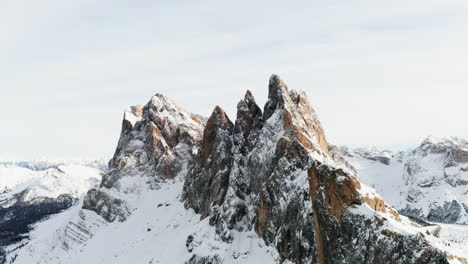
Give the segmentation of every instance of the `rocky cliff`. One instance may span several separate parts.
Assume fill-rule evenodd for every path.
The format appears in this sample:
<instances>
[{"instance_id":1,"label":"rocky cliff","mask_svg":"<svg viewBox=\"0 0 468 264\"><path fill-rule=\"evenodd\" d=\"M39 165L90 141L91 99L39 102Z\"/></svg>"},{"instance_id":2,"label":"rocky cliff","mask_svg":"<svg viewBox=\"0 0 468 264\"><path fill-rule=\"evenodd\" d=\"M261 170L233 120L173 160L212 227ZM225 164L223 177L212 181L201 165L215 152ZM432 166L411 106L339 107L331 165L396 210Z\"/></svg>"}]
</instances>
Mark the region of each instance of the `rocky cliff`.
<instances>
[{"instance_id":1,"label":"rocky cliff","mask_svg":"<svg viewBox=\"0 0 468 264\"><path fill-rule=\"evenodd\" d=\"M234 126L220 109L216 108L208 122L219 125L205 127L205 133L213 136L202 141L200 154L195 157L187 175L182 198L187 208L192 208L203 217L208 217L222 239L226 241L231 240L233 230L242 231L252 229L268 244L276 248L282 261L299 263L447 263L444 254L433 248L423 238L405 235L386 228L390 223L401 223L401 217L375 193L363 188L351 171L330 156L324 131L305 94L290 90L278 76L272 75L269 84L269 96L262 115L250 92L239 102L237 119ZM205 167L208 159L211 166Z\"/></svg>"},{"instance_id":2,"label":"rocky cliff","mask_svg":"<svg viewBox=\"0 0 468 264\"><path fill-rule=\"evenodd\" d=\"M146 177L149 188L156 188L159 181L173 178L181 172L187 170L187 166L198 151L198 144L201 140L204 127L203 118L188 112L178 106L166 97L158 93L143 107L134 105L125 111L120 138L114 155L109 164L109 172L102 179L101 188L90 190L83 203L83 209L93 210L110 222L115 220L124 221L131 212L132 208L126 203L129 198L124 194L133 193L143 185L136 186L128 183L129 176L137 177L142 176Z\"/></svg>"}]
</instances>

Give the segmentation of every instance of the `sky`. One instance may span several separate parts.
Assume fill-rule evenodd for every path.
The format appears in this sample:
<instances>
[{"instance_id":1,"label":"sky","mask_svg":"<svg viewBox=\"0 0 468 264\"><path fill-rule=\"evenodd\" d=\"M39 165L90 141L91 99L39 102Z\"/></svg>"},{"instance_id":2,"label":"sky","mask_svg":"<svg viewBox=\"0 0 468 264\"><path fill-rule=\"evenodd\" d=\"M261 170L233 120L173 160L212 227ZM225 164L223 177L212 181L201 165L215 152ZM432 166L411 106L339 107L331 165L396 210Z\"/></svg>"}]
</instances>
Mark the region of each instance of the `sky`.
<instances>
[{"instance_id":1,"label":"sky","mask_svg":"<svg viewBox=\"0 0 468 264\"><path fill-rule=\"evenodd\" d=\"M428 135L468 137L468 0L411 0L377 1L373 0L253 1L215 1L45 0L40 1L0 0L0 109L1 113L0 140L0 159L73 158L111 158L117 144L124 109L131 105L147 103L152 95L161 92L189 111L207 116L219 104L235 121L236 105L248 88L262 107L267 97L269 76L274 73L280 75L290 88L306 91L324 126L329 142L354 146L376 146L384 148L395 148L415 145Z\"/></svg>"}]
</instances>

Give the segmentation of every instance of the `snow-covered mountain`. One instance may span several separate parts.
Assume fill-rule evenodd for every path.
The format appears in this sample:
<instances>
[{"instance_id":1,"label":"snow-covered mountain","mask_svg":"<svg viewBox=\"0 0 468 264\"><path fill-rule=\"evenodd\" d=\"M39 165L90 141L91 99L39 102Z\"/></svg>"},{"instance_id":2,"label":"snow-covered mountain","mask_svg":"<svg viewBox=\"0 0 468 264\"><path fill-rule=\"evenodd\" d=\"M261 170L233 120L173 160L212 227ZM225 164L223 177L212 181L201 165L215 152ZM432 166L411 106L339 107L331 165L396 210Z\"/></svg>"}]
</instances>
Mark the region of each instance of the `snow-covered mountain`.
<instances>
[{"instance_id":1,"label":"snow-covered mountain","mask_svg":"<svg viewBox=\"0 0 468 264\"><path fill-rule=\"evenodd\" d=\"M396 171L403 171L408 157L405 153L398 154L350 150L345 148L329 147L323 128L305 93L292 90L277 76L273 75L269 80L267 101L262 112L249 90L238 104L236 121L232 122L222 108L217 106L208 119L186 111L161 94L156 94L145 106L132 106L125 111L118 145L99 186L92 187L78 204L35 224L27 239L7 247L6 263L185 263L193 264L230 263L468 263L468 227L457 225L436 225L402 216L390 205L399 199L386 186L399 186L403 182L390 178L382 181L373 173L383 166L391 166Z\"/></svg>"},{"instance_id":2,"label":"snow-covered mountain","mask_svg":"<svg viewBox=\"0 0 468 264\"><path fill-rule=\"evenodd\" d=\"M410 152L402 152L394 153L390 151L380 151L374 148L360 148L352 149L345 147L333 147L334 151L341 154L345 159L358 173L360 180L377 189L387 202L399 210L402 214L429 221L447 223L468 224L468 141L458 138L443 138L427 137L417 148Z\"/></svg>"},{"instance_id":3,"label":"snow-covered mountain","mask_svg":"<svg viewBox=\"0 0 468 264\"><path fill-rule=\"evenodd\" d=\"M430 221L441 222L468 224L468 141L455 138L445 138L441 139L430 137L425 140L408 158L404 168L403 179L404 183L403 196L404 200L401 206L402 212L415 217L424 218Z\"/></svg>"},{"instance_id":4,"label":"snow-covered mountain","mask_svg":"<svg viewBox=\"0 0 468 264\"><path fill-rule=\"evenodd\" d=\"M0 260L13 249L21 246L28 241L31 225L49 216L60 212L73 206L81 206L79 201L90 188L100 184L101 178L101 171L95 167L103 167L99 162L54 162L43 160L39 161L0 162Z\"/></svg>"}]
</instances>

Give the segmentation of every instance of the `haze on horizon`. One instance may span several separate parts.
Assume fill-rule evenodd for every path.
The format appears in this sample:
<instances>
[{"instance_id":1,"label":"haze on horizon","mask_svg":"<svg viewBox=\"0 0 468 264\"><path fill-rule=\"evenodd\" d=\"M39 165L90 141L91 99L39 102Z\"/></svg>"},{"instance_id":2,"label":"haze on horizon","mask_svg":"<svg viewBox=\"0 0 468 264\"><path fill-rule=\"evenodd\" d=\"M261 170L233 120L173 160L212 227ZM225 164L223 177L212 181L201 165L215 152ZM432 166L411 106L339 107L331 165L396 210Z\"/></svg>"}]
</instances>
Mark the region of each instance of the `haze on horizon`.
<instances>
[{"instance_id":1,"label":"haze on horizon","mask_svg":"<svg viewBox=\"0 0 468 264\"><path fill-rule=\"evenodd\" d=\"M305 90L325 129L329 142L339 144L392 147L416 145L427 135L468 137L468 49L468 2L459 0L370 1L305 1L290 3L282 1L238 1L229 3L217 1L94 1L88 0L68 1L50 0L38 1L6 1L0 2L0 74L2 126L0 132L0 159L110 157L116 148L124 109L130 105L145 104L155 92L164 94L191 112L209 116L216 104L226 110L234 122L237 103L249 88L262 108L267 97L269 76L273 73L280 75L290 88Z\"/></svg>"}]
</instances>

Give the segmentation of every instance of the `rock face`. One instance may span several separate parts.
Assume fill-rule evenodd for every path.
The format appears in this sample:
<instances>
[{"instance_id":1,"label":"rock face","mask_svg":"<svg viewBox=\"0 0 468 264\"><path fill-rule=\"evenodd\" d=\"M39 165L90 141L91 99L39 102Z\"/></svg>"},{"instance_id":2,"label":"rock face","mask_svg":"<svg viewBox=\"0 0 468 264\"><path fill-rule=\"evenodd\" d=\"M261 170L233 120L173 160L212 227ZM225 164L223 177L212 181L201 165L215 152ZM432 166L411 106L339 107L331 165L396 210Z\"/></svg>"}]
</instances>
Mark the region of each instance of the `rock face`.
<instances>
[{"instance_id":1,"label":"rock face","mask_svg":"<svg viewBox=\"0 0 468 264\"><path fill-rule=\"evenodd\" d=\"M229 182L229 175L231 171L232 161L232 142L231 138L234 126L225 113L218 105L208 120L203 135L203 139L201 145L201 150L188 172L183 194L187 207L192 208L203 217L209 216L210 207L223 204Z\"/></svg>"},{"instance_id":2,"label":"rock face","mask_svg":"<svg viewBox=\"0 0 468 264\"><path fill-rule=\"evenodd\" d=\"M448 263L445 255L432 248L424 238L415 236L406 236L394 231L384 228L389 217L401 223L400 218L397 213L383 203L381 207L375 207L375 203L369 203L369 195L362 191L360 184L355 177L347 174L342 170L318 164L309 169L309 174L314 213L315 232L317 240L318 256L318 263ZM382 213L370 218L356 212L363 209L371 208ZM374 197L373 201L378 200Z\"/></svg>"},{"instance_id":3,"label":"rock face","mask_svg":"<svg viewBox=\"0 0 468 264\"><path fill-rule=\"evenodd\" d=\"M174 178L183 168L183 162L179 161L189 158L196 149L193 147L200 141L203 128L203 122L199 116L187 112L178 106L166 97L160 94L156 94L143 108L140 106L133 106L129 109L125 111L121 134L117 148L114 156L109 163L109 166L115 176L106 178L104 185L112 188L113 180L119 177L118 174L122 173L126 173L126 168L132 169L138 167L138 169L144 168L148 174L149 173L167 178Z\"/></svg>"},{"instance_id":4,"label":"rock face","mask_svg":"<svg viewBox=\"0 0 468 264\"><path fill-rule=\"evenodd\" d=\"M114 197L131 191L124 191L130 186L121 183L129 180L127 176L147 176L151 188L155 188L158 181L166 179L172 179L182 171L187 170L187 165L198 151L198 144L202 138L204 123L203 118L186 111L161 94L157 94L143 107L134 105L125 111L120 138L114 155L109 164L109 172L103 176L101 187L89 191L83 203L83 209L95 211L109 221L125 221L131 210L125 201L125 197Z\"/></svg>"},{"instance_id":5,"label":"rock face","mask_svg":"<svg viewBox=\"0 0 468 264\"><path fill-rule=\"evenodd\" d=\"M347 168L340 168L330 155L324 131L315 113L304 94L288 89L287 85L274 74L269 81L269 95L263 115L249 91L238 105L237 119L233 128L224 113L217 107L208 121L216 126L206 126L201 150L190 166L182 197L187 208L191 208L200 213L202 218L209 217L221 239L228 242L232 240L233 230L244 231L254 229L267 245L276 247L282 261L288 260L297 263L387 263L391 261L397 263L447 263L444 254L434 249L423 239L383 229L384 224L391 218L395 221L400 221L399 215L374 194L360 189L361 185ZM356 209L372 212L375 217Z\"/></svg>"}]
</instances>

